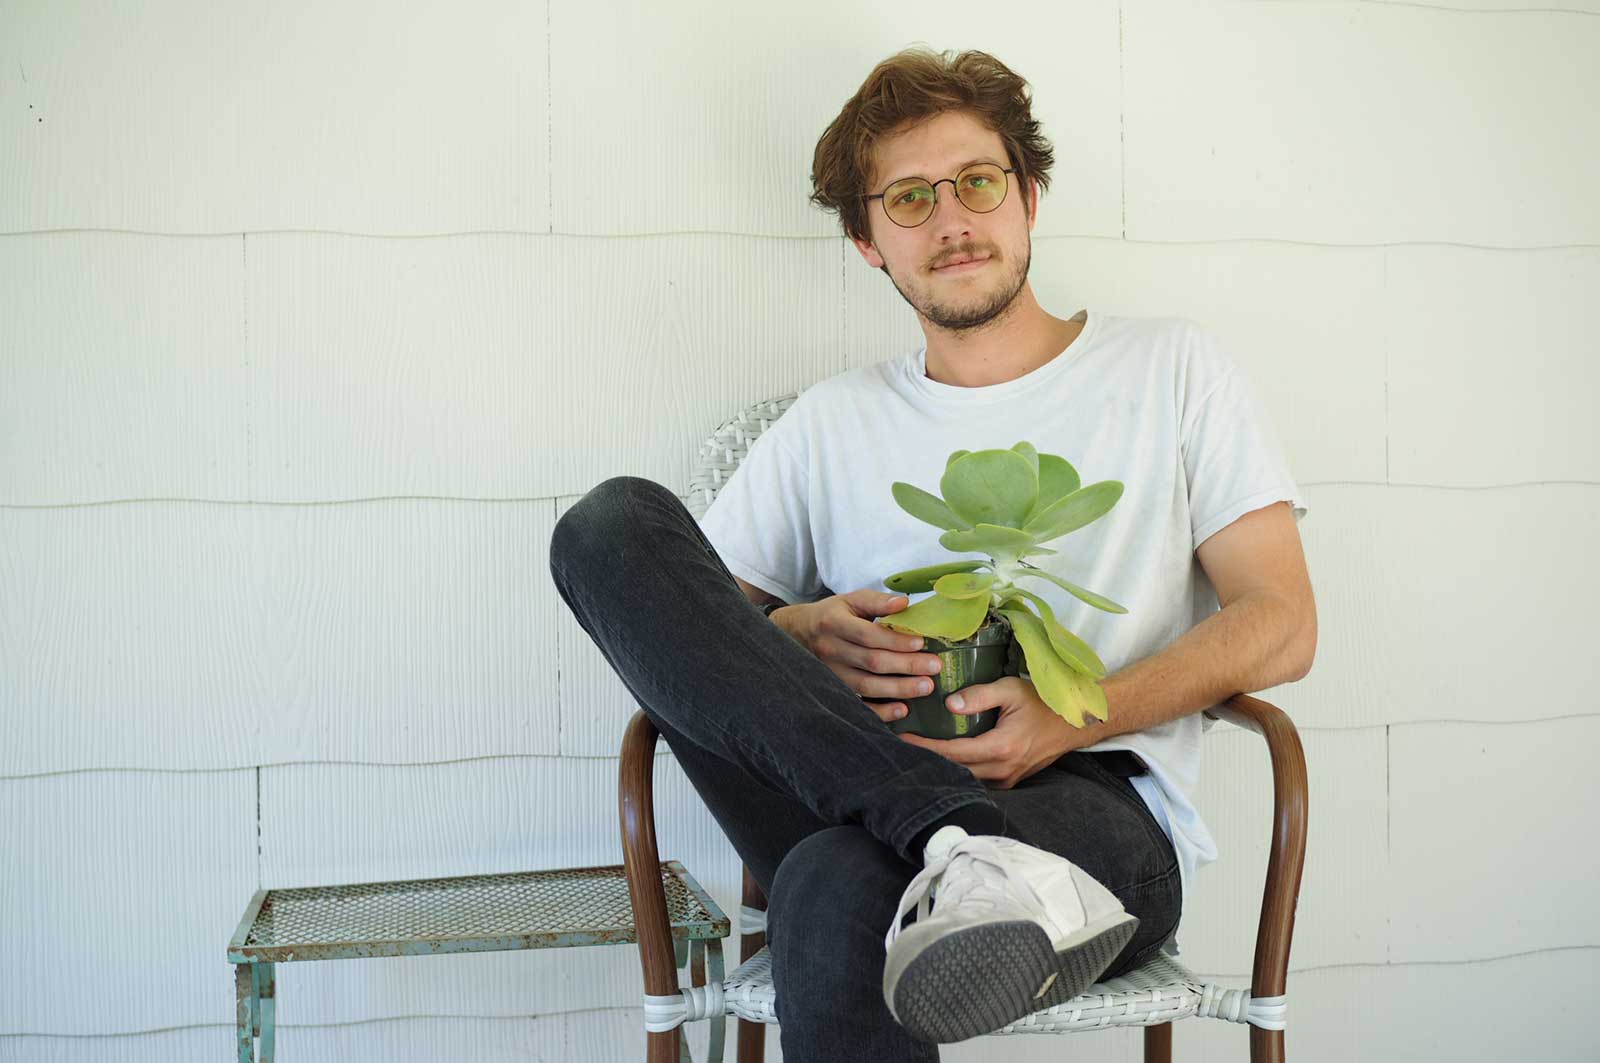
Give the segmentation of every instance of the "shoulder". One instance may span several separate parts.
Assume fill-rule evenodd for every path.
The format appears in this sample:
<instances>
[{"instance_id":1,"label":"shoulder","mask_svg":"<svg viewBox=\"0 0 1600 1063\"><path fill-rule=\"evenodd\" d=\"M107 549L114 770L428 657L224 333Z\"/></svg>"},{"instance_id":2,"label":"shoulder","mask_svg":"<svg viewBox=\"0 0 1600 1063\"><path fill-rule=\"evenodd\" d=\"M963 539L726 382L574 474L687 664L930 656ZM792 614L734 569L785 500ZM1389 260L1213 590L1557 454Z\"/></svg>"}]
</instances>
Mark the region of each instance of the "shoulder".
<instances>
[{"instance_id":1,"label":"shoulder","mask_svg":"<svg viewBox=\"0 0 1600 1063\"><path fill-rule=\"evenodd\" d=\"M1236 360L1230 348L1215 332L1191 318L1180 316L1117 319L1117 325L1124 337L1139 346L1160 371L1170 375L1176 396L1182 404L1201 400L1236 368Z\"/></svg>"},{"instance_id":2,"label":"shoulder","mask_svg":"<svg viewBox=\"0 0 1600 1063\"><path fill-rule=\"evenodd\" d=\"M1180 368L1193 358L1194 352L1213 344L1215 339L1195 320L1180 316L1129 316L1099 313L1095 319L1089 345L1101 360L1121 365L1130 362Z\"/></svg>"},{"instance_id":3,"label":"shoulder","mask_svg":"<svg viewBox=\"0 0 1600 1063\"><path fill-rule=\"evenodd\" d=\"M858 416L862 408L881 404L890 390L888 380L900 360L895 359L839 372L809 385L801 391L784 415L790 432L800 432L819 428Z\"/></svg>"}]
</instances>

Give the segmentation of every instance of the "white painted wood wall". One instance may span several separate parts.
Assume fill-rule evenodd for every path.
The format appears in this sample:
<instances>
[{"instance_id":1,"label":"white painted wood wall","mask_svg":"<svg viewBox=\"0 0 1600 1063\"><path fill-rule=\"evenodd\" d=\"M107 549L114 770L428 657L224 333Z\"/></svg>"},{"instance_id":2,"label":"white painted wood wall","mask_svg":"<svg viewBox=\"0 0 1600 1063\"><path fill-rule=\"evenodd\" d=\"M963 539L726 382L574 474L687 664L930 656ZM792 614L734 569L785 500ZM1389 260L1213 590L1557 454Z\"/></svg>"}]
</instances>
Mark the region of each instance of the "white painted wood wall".
<instances>
[{"instance_id":1,"label":"white painted wood wall","mask_svg":"<svg viewBox=\"0 0 1600 1063\"><path fill-rule=\"evenodd\" d=\"M1312 774L1311 832L1290 982L1292 1060L1594 1059L1600 943L1592 833L1600 723L1592 678L1600 504L1594 297L1600 289L1600 2L1149 2L1001 5L983 28L967 4L710 4L582 3L10 3L0 9L0 1061L231 1059L232 982L224 945L255 888L619 862L614 800L619 732L632 704L548 583L549 531L563 509L608 475L645 475L684 491L698 441L741 406L910 349L920 337L901 299L805 201L814 140L876 61L912 41L990 49L1030 79L1059 163L1035 233L1034 288L1049 311L1191 316L1231 342L1269 406L1315 508L1302 528L1321 610L1320 654L1306 681L1267 693L1298 721ZM282 966L280 1056L290 1063L380 1060L614 1060L642 1058L637 953L620 948ZM1227 726L1210 735L1201 801L1224 857L1202 874L1182 943L1197 971L1246 981L1270 820L1264 747ZM663 844L736 911L737 864L669 757L657 768ZM1137 1032L967 1043L944 1058L1137 1060ZM1243 1027L1190 1021L1175 1034L1180 1059L1241 1060Z\"/></svg>"}]
</instances>

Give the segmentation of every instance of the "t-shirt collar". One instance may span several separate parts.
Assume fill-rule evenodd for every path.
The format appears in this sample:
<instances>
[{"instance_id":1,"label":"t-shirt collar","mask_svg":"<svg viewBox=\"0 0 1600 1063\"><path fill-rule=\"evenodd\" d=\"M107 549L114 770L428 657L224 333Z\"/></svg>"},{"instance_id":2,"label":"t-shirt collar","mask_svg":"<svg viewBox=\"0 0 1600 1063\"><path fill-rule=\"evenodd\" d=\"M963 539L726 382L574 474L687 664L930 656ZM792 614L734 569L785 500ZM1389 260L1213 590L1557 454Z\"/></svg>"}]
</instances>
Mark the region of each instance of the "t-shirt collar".
<instances>
[{"instance_id":1,"label":"t-shirt collar","mask_svg":"<svg viewBox=\"0 0 1600 1063\"><path fill-rule=\"evenodd\" d=\"M926 376L926 344L901 360L901 380L915 395L935 403L946 405L984 405L1012 398L1046 384L1066 371L1067 367L1081 358L1085 349L1093 342L1099 317L1095 311L1085 308L1082 312L1085 319L1083 328L1067 347L1049 361L1029 372L1011 380L987 386L969 387L946 384Z\"/></svg>"}]
</instances>

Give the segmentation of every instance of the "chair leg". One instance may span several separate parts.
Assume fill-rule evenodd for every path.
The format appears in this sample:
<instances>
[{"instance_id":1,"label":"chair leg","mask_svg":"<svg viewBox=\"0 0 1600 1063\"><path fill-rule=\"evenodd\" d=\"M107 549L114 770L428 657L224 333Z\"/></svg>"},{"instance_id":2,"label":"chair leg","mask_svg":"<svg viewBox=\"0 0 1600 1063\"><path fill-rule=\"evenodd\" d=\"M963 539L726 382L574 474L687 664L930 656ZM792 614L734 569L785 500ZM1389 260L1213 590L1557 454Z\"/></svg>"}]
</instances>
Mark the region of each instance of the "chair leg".
<instances>
[{"instance_id":1,"label":"chair leg","mask_svg":"<svg viewBox=\"0 0 1600 1063\"><path fill-rule=\"evenodd\" d=\"M1144 1027L1144 1063L1171 1063L1172 1027L1171 1022Z\"/></svg>"},{"instance_id":2,"label":"chair leg","mask_svg":"<svg viewBox=\"0 0 1600 1063\"><path fill-rule=\"evenodd\" d=\"M763 1024L740 1019L737 1024L737 1044L736 1055L737 1063L763 1063L767 1027ZM767 907L767 899L747 867L742 867L742 904L765 911ZM765 933L757 934L745 934L741 936L740 961L747 961L765 945Z\"/></svg>"},{"instance_id":3,"label":"chair leg","mask_svg":"<svg viewBox=\"0 0 1600 1063\"><path fill-rule=\"evenodd\" d=\"M1251 1063L1285 1063L1284 1031L1263 1029L1252 1025L1249 1030Z\"/></svg>"},{"instance_id":4,"label":"chair leg","mask_svg":"<svg viewBox=\"0 0 1600 1063\"><path fill-rule=\"evenodd\" d=\"M679 1063L680 1059L679 1049L680 1027L668 1031L647 1033L647 1063Z\"/></svg>"},{"instance_id":5,"label":"chair leg","mask_svg":"<svg viewBox=\"0 0 1600 1063\"><path fill-rule=\"evenodd\" d=\"M765 1025L740 1018L737 1025L737 1063L763 1063L766 1032Z\"/></svg>"}]
</instances>

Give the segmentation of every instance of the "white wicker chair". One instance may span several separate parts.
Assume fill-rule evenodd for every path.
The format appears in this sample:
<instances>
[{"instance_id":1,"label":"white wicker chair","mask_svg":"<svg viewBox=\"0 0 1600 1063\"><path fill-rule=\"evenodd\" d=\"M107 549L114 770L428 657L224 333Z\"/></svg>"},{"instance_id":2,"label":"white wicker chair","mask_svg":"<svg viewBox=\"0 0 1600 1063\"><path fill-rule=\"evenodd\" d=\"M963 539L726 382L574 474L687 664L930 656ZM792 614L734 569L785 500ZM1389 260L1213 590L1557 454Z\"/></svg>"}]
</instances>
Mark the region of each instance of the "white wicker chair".
<instances>
[{"instance_id":1,"label":"white wicker chair","mask_svg":"<svg viewBox=\"0 0 1600 1063\"><path fill-rule=\"evenodd\" d=\"M1146 1063L1171 1063L1171 1022L1197 1016L1248 1024L1251 1063L1283 1061L1286 1014L1285 982L1304 854L1307 813L1306 769L1298 734L1288 716L1266 702L1241 694L1207 713L1259 733L1266 743L1274 774L1274 823L1250 988L1231 988L1205 983L1165 951L1134 972L1094 985L1075 999L1028 1016L996 1032L1003 1034L1065 1033L1118 1026L1144 1026ZM632 717L623 738L619 792L623 847L644 975L649 1063L674 1063L689 1056L681 1024L701 1019L712 1020L709 1055L721 1061L726 1015L739 1018L737 1063L761 1063L765 1041L761 1025L778 1022L765 930L766 900L745 868L740 926L741 965L724 980L720 941L693 944L692 950L673 944L661 882L652 799L652 772L658 731L641 710ZM700 464L691 481L688 508L698 520L759 435L781 416L798 396L790 394L756 404L721 426L701 448ZM677 971L688 962L692 986L681 988Z\"/></svg>"}]
</instances>

